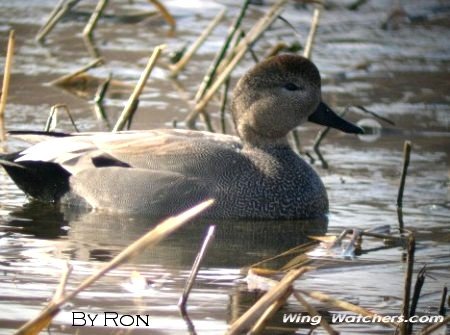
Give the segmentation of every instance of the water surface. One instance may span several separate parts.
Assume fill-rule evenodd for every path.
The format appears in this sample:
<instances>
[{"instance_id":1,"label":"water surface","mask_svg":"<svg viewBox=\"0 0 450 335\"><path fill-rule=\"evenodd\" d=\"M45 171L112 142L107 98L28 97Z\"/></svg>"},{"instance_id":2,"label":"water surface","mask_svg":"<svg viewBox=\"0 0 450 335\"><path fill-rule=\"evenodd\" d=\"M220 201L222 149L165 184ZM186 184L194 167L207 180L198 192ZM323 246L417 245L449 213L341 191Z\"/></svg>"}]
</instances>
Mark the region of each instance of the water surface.
<instances>
[{"instance_id":1,"label":"water surface","mask_svg":"<svg viewBox=\"0 0 450 335\"><path fill-rule=\"evenodd\" d=\"M152 334L183 334L189 332L188 323L180 317L176 306L195 256L208 226L217 224L217 235L201 269L188 303L189 316L198 334L220 334L257 299L260 293L249 290L244 278L249 265L306 241L308 235L338 234L345 228L368 229L388 225L393 233L398 227L396 200L402 164L403 142L408 139L414 143L404 197L404 220L406 228L415 232L417 241L415 273L426 264L428 273L416 314L436 314L443 286L448 284L450 261L449 135L450 101L448 86L450 57L449 32L449 10L442 1L403 1L408 17L400 18L398 28L385 30L381 28L392 6L391 1L372 1L353 12L345 8L346 1L335 4L323 12L312 57L322 72L324 99L339 112L349 105L360 105L394 122L396 126L377 120L383 129L369 141L331 131L320 148L330 167L324 170L317 159L314 164L327 188L330 201L329 222L223 222L199 221L190 223L157 247L142 254L129 264L118 269L81 294L56 317L51 327L52 334L119 333L118 329L99 327L92 329L71 327L73 310L93 313L112 310L122 314L149 314ZM30 202L1 170L0 178L0 334L8 334L38 313L52 295L67 261L75 267L68 284L69 290L157 223L153 219L83 211ZM218 27L179 77L180 92L168 77L163 66L156 68L143 94L131 128L142 129L171 126L173 119L182 121L190 109L187 99L192 97L239 8L231 1L166 2L178 23L176 35L168 36L168 28L160 18L154 17L133 23L108 18L101 20L95 34L95 46L107 65L88 72L102 81L110 74L127 85L113 87L107 96L105 104L110 120L116 120L155 45L165 42L172 51L191 42L224 5L228 7L227 22ZM50 0L21 2L0 0L0 49L3 58L9 28L16 29L17 46L6 116L7 129L43 129L50 106L59 103L68 104L81 130L106 130L105 124L97 120L93 112L94 86L84 92L69 91L48 85L50 81L93 60L80 35L87 18L79 13L62 21L41 46L32 39L57 1ZM318 290L381 313L397 315L401 309L405 266L402 246L387 247L382 241L368 238L363 241L363 254L350 259L338 255L314 254L322 266L296 282L295 286L304 290ZM276 40L305 42L313 9L289 4L283 16L293 24L298 33L281 21L277 21L254 48L260 59ZM392 330L379 325L343 324L335 327L344 333L392 334ZM306 123L299 128L303 149L313 154L311 146L320 127ZM116 4L107 10L110 14L152 9L146 2L137 1L133 4ZM243 27L250 28L267 7L252 5ZM134 271L156 283L156 287L144 288L129 283ZM345 117L355 121L375 118L352 107ZM24 146L23 142L11 138L1 149L12 152ZM274 334L282 325L280 313L270 322L266 334ZM215 128L220 129L218 102L209 107ZM247 56L236 71L232 82L254 62ZM58 130L72 131L69 120L61 113ZM293 298L282 311L304 311ZM76 8L80 12L92 9L95 3L86 1ZM319 311L337 311L333 307L314 302ZM278 332L306 334L308 329L293 329ZM233 130L229 117L226 128Z\"/></svg>"}]
</instances>

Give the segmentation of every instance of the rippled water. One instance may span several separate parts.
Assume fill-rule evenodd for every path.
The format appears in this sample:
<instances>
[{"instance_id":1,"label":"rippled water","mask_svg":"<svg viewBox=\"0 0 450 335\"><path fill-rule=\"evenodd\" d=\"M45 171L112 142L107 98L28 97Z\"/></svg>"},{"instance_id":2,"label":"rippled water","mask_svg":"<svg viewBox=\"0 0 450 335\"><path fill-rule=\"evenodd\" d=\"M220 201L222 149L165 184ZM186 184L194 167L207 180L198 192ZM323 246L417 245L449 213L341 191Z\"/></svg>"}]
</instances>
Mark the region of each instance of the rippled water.
<instances>
[{"instance_id":1,"label":"rippled water","mask_svg":"<svg viewBox=\"0 0 450 335\"><path fill-rule=\"evenodd\" d=\"M449 149L450 97L448 87L450 56L449 32L450 10L444 1L403 1L410 20L402 19L398 29L382 30L381 26L392 7L391 1L370 1L355 12L343 7L352 1L336 2L322 14L313 55L323 77L324 99L338 111L349 105L360 105L394 122L395 126L379 121L383 129L370 141L332 131L320 147L331 168L323 169L317 160L314 164L328 190L330 201L329 222L197 222L189 224L157 247L142 254L131 263L118 269L81 294L56 317L51 327L52 333L112 333L119 329L99 327L92 329L71 327L72 311L97 312L113 310L120 314L149 314L152 334L189 333L188 323L180 317L176 306L192 264L208 225L217 224L217 236L201 269L188 303L189 316L198 334L220 334L257 299L259 294L248 290L243 268L306 241L308 235L338 234L345 228L365 229L388 225L394 233L398 225L395 205L402 164L403 141L410 140L413 145L404 198L404 220L406 228L415 232L417 241L415 273L426 263L428 273L418 308L418 314L436 314L444 285L449 285L450 249ZM89 213L29 202L4 173L0 172L0 334L8 334L38 313L53 294L67 260L75 267L68 284L69 290L155 224L146 217L124 217L102 213ZM62 103L68 104L81 130L106 130L105 125L95 119L92 104L95 87L82 96L48 85L50 81L92 61L80 36L86 17L78 13L66 19L48 36L45 46L36 44L32 39L56 2L51 0L21 2L0 0L0 49L3 58L9 28L16 29L17 46L6 116L7 129L43 129L51 104ZM102 19L95 33L97 49L107 64L88 73L105 79L109 73L131 86L114 87L107 96L106 107L111 120L116 119L154 46L165 42L172 51L191 42L225 4L228 9L228 23L239 9L233 1L166 1L176 18L178 26L176 36L168 36L168 27L157 17L130 24L111 19ZM389 247L379 240L364 238L362 254L352 259L313 253L323 266L299 279L294 286L306 290L321 291L378 312L395 315L400 313L405 265L402 247ZM185 97L192 96L229 26L224 23L218 27L179 77L183 92L178 91L162 66L155 70L143 94L132 127L138 129L171 126L173 119L182 120L190 109ZM309 28L312 7L290 6L282 15L296 27L297 35L283 22L277 21L256 46L255 51L261 58L275 40L304 42ZM392 334L393 330L378 325L342 324L335 327L344 333ZM303 147L310 152L318 127L308 124L299 128ZM125 13L152 8L145 2L137 1L133 4L114 4L108 12ZM306 329L276 330L283 326L280 314L273 318L266 333L308 333ZM139 288L129 282L134 271L159 284L152 288ZM249 28L267 7L252 5L244 26ZM353 107L346 116L353 121L374 118ZM22 142L12 139L2 146L4 151L14 151L24 146ZM236 71L233 81L253 63L248 56ZM294 299L289 299L284 311L304 311ZM70 122L61 114L58 129L72 131ZM78 11L93 9L94 2L84 1ZM315 302L319 310L336 311L325 304ZM212 112L214 125L219 126L219 113Z\"/></svg>"}]
</instances>

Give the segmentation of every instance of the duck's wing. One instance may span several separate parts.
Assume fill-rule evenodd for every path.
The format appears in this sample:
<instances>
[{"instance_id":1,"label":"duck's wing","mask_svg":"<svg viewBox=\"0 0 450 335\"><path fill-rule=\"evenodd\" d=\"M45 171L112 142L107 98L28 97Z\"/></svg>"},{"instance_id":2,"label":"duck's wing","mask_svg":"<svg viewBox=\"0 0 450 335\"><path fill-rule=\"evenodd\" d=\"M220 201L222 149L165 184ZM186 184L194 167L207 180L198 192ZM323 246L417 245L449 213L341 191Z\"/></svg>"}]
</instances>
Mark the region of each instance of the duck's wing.
<instances>
[{"instance_id":1,"label":"duck's wing","mask_svg":"<svg viewBox=\"0 0 450 335\"><path fill-rule=\"evenodd\" d=\"M177 173L134 168L107 167L105 168L95 168L87 169L75 175L70 178L71 196L80 197L93 208L111 209L117 212L149 213L153 216L164 216L174 214L186 209L209 197L208 187L199 179L187 177ZM74 200L70 198L62 200L71 202Z\"/></svg>"},{"instance_id":2,"label":"duck's wing","mask_svg":"<svg viewBox=\"0 0 450 335\"><path fill-rule=\"evenodd\" d=\"M73 175L90 168L113 166L129 167L183 173L195 170L205 157L220 160L224 153L237 152L241 147L239 140L233 136L197 131L169 129L146 131L134 131L114 133L91 133L73 134L73 136L53 138L39 143L21 152L15 162L34 161L51 162L59 165Z\"/></svg>"}]
</instances>

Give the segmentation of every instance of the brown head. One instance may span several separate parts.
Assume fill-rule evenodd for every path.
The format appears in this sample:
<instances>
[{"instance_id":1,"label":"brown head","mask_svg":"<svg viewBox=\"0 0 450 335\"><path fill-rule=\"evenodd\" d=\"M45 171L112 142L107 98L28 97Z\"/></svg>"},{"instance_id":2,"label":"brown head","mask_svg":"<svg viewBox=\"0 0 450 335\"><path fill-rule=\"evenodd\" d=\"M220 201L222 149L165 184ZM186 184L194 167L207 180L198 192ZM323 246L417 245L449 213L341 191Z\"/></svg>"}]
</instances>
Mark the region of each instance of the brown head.
<instances>
[{"instance_id":1,"label":"brown head","mask_svg":"<svg viewBox=\"0 0 450 335\"><path fill-rule=\"evenodd\" d=\"M236 129L243 142L255 145L265 145L285 143L287 134L296 127L307 120L329 125L348 132L359 132L359 128L351 129L342 129L342 124L327 124L327 117L329 113L334 114L331 118L336 121L334 113L321 102L321 78L317 67L310 61L303 57L295 55L280 55L263 61L247 72L239 81L233 93L232 113ZM320 115L320 120L313 120L315 111L324 115ZM348 128L348 122L341 119L345 123Z\"/></svg>"}]
</instances>

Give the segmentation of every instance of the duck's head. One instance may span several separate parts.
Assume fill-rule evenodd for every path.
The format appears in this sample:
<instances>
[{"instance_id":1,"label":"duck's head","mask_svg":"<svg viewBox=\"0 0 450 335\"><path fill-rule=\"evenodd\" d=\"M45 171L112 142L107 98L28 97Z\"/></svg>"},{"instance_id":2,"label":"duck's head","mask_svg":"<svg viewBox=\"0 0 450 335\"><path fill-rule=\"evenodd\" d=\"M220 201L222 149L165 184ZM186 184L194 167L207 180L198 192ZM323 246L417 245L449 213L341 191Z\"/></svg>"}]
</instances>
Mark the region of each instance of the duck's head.
<instances>
[{"instance_id":1,"label":"duck's head","mask_svg":"<svg viewBox=\"0 0 450 335\"><path fill-rule=\"evenodd\" d=\"M344 120L331 110L321 99L321 78L317 67L310 61L303 57L295 55L280 55L263 61L247 72L239 81L233 93L232 111L237 133L245 143L256 145L265 145L285 143L287 133L305 121L309 121L335 128L348 133L362 133L362 129Z\"/></svg>"}]
</instances>

